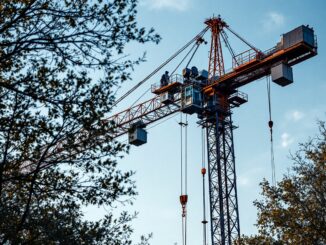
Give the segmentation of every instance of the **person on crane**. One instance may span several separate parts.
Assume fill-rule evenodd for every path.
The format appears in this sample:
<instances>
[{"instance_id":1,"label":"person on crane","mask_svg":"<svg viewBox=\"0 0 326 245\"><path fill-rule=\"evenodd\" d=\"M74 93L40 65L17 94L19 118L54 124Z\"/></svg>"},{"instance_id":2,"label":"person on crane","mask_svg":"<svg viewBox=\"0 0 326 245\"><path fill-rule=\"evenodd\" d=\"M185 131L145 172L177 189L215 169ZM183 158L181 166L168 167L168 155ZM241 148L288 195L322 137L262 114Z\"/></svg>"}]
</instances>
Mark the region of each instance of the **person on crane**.
<instances>
[{"instance_id":1,"label":"person on crane","mask_svg":"<svg viewBox=\"0 0 326 245\"><path fill-rule=\"evenodd\" d=\"M166 71L165 72L162 76L160 81L161 85L161 87L168 85L169 81L169 73L170 72Z\"/></svg>"}]
</instances>

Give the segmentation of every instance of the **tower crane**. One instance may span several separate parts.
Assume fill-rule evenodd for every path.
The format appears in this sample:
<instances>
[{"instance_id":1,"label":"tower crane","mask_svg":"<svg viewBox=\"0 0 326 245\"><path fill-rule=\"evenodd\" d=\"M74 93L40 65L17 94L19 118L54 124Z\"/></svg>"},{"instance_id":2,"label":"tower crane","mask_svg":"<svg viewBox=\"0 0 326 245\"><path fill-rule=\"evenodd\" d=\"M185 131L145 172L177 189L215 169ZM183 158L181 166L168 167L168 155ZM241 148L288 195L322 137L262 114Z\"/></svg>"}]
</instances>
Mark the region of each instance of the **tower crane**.
<instances>
[{"instance_id":1,"label":"tower crane","mask_svg":"<svg viewBox=\"0 0 326 245\"><path fill-rule=\"evenodd\" d=\"M206 28L187 44L187 48L192 42L198 47L203 41L203 35L210 29L211 37L208 70L199 71L196 67L183 69L183 75L171 75L167 83L160 83L152 85L151 90L155 95L152 99L131 107L106 119L116 124L115 138L124 134L129 134L129 143L137 146L147 142L146 126L170 115L177 112L188 114L196 114L199 119L199 123L206 131L206 136L208 163L208 177L211 237L211 244L216 245L233 244L240 235L234 146L233 139L233 128L232 115L233 109L247 102L249 97L237 89L260 78L271 75L272 82L285 87L293 82L292 66L317 55L317 40L311 27L302 25L287 33L283 34L280 41L272 48L263 52L251 44L234 31L219 15L218 17L209 18L205 22ZM250 48L246 51L236 55L228 40L227 32L231 33ZM223 42L232 56L232 67L229 71L225 71L222 47ZM186 48L184 47L163 64L168 62ZM155 73L153 73L140 83L143 83ZM164 67L160 66L155 72ZM129 91L124 98L133 91ZM137 84L133 89L141 85Z\"/></svg>"}]
</instances>

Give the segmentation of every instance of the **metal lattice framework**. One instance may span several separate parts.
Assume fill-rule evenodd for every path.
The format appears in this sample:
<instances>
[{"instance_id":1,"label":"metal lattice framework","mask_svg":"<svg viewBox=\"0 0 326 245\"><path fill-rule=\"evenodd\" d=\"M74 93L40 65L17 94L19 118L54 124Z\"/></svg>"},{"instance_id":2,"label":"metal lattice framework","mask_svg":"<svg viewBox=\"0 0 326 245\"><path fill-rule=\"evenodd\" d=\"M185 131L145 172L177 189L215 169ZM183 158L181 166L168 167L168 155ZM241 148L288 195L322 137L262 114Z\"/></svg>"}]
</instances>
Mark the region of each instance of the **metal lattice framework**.
<instances>
[{"instance_id":1,"label":"metal lattice framework","mask_svg":"<svg viewBox=\"0 0 326 245\"><path fill-rule=\"evenodd\" d=\"M208 19L205 23L211 30L211 43L209 61L209 65L208 69L209 77L210 78L214 79L216 76L220 77L225 74L224 62L221 43L221 39L220 35L221 31L226 24L224 21L223 22L219 16L218 18L214 18Z\"/></svg>"},{"instance_id":2,"label":"metal lattice framework","mask_svg":"<svg viewBox=\"0 0 326 245\"><path fill-rule=\"evenodd\" d=\"M106 119L109 122L113 122L116 126L116 131L114 137L118 137L124 134L128 133L131 125L139 120L141 120L146 126L158 120L168 116L176 112L180 111L180 94L178 93L174 95L174 102L167 104L161 103L159 95L145 102L130 108L115 115L111 117Z\"/></svg>"},{"instance_id":3,"label":"metal lattice framework","mask_svg":"<svg viewBox=\"0 0 326 245\"><path fill-rule=\"evenodd\" d=\"M216 121L209 123L206 127L207 133L209 185L211 220L211 237L213 245L222 244L227 244L231 245L240 236L240 231L238 207L236 180L235 162L233 140L233 127L230 112L226 117L218 115L218 111L216 114Z\"/></svg>"}]
</instances>

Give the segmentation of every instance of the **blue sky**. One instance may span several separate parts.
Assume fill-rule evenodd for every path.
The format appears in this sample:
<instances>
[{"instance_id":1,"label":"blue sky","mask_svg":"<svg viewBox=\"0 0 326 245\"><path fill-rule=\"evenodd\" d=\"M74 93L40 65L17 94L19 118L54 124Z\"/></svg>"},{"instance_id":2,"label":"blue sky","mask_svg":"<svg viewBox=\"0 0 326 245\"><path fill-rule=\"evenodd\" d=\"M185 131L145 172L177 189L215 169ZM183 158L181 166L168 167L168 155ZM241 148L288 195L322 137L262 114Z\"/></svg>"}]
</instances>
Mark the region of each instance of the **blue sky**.
<instances>
[{"instance_id":1,"label":"blue sky","mask_svg":"<svg viewBox=\"0 0 326 245\"><path fill-rule=\"evenodd\" d=\"M279 181L291 166L290 153L296 151L298 143L317 133L316 119L325 119L325 104L326 81L325 77L326 57L325 45L326 41L326 1L320 0L311 1L297 0L231 0L227 1L174 0L142 0L138 8L139 12L138 16L139 24L148 27L154 27L163 39L159 45L150 44L143 46L132 44L127 47L127 53L135 57L147 51L147 61L135 68L132 81L126 82L120 90L120 94L129 89L146 76L171 55L205 27L204 20L219 13L232 28L261 50L272 48L280 39L280 35L302 24L308 24L313 27L318 38L319 47L317 56L293 67L294 83L284 88L272 83L272 112L274 124L276 177ZM129 155L119 162L121 169L136 171L135 179L139 195L132 206L123 206L118 209L134 210L139 211L139 216L133 223L135 230L135 237L152 232L154 236L151 243L155 245L170 245L181 244L181 206L179 202L180 188L180 138L178 122L179 114L169 120L149 130L148 143L140 147L132 147ZM249 95L249 102L234 110L233 121L239 128L234 131L234 137L238 185L241 234L255 234L256 210L252 203L256 199L260 199L259 183L264 178L271 179L271 174L269 145L268 112L266 80L262 79L245 86L241 90ZM196 125L196 116L191 116L189 120L188 181L188 193L189 197L188 210L188 245L202 244L202 200L200 167L201 169L201 129ZM130 105L154 83L159 81L160 73L145 84L132 96L118 106L115 111L122 111ZM209 44L200 48L192 63L200 69L207 69ZM104 209L93 208L88 210L87 217L99 218L105 213ZM230 43L236 52L246 51L245 47L240 46L230 34ZM226 69L231 67L230 59L226 58ZM172 70L179 62L175 62L166 70ZM153 97L149 92L141 100ZM125 142L126 136L119 139ZM208 34L205 39L209 40Z\"/></svg>"}]
</instances>

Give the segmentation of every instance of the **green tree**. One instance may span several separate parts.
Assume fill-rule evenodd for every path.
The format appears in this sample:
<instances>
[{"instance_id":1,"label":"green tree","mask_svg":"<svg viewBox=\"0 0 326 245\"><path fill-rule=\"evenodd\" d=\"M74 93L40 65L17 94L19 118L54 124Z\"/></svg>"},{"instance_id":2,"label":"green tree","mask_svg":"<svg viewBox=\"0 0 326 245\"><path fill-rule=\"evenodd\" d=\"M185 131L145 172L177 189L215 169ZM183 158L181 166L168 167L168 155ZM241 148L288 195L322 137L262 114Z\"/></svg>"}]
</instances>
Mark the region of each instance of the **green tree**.
<instances>
[{"instance_id":1,"label":"green tree","mask_svg":"<svg viewBox=\"0 0 326 245\"><path fill-rule=\"evenodd\" d=\"M314 138L310 139L307 143L301 144L299 150L292 157L294 164L291 173L285 176L276 186L272 186L265 180L261 183L263 199L254 203L258 210L258 220L257 224L258 230L258 235L250 237L242 237L242 244L246 244L250 245L259 244L279 244L322 245L326 244L326 132L325 123L320 122L320 134Z\"/></svg>"},{"instance_id":2,"label":"green tree","mask_svg":"<svg viewBox=\"0 0 326 245\"><path fill-rule=\"evenodd\" d=\"M136 21L137 9L137 0L1 0L0 5L0 244L131 244L130 237L132 230L128 222L135 216L123 212L120 217L115 217L110 213L98 222L85 221L80 208L86 205L103 205L114 208L117 203L131 202L136 192L131 172L121 172L117 167L117 161L128 149L126 145L117 142L111 137L115 126L110 122L101 120L110 112L114 99L115 91L121 82L128 80L133 67L145 59L142 57L133 59L124 54L125 46L129 43L159 42L160 38L152 29L139 28ZM141 242L146 243L146 237Z\"/></svg>"}]
</instances>

